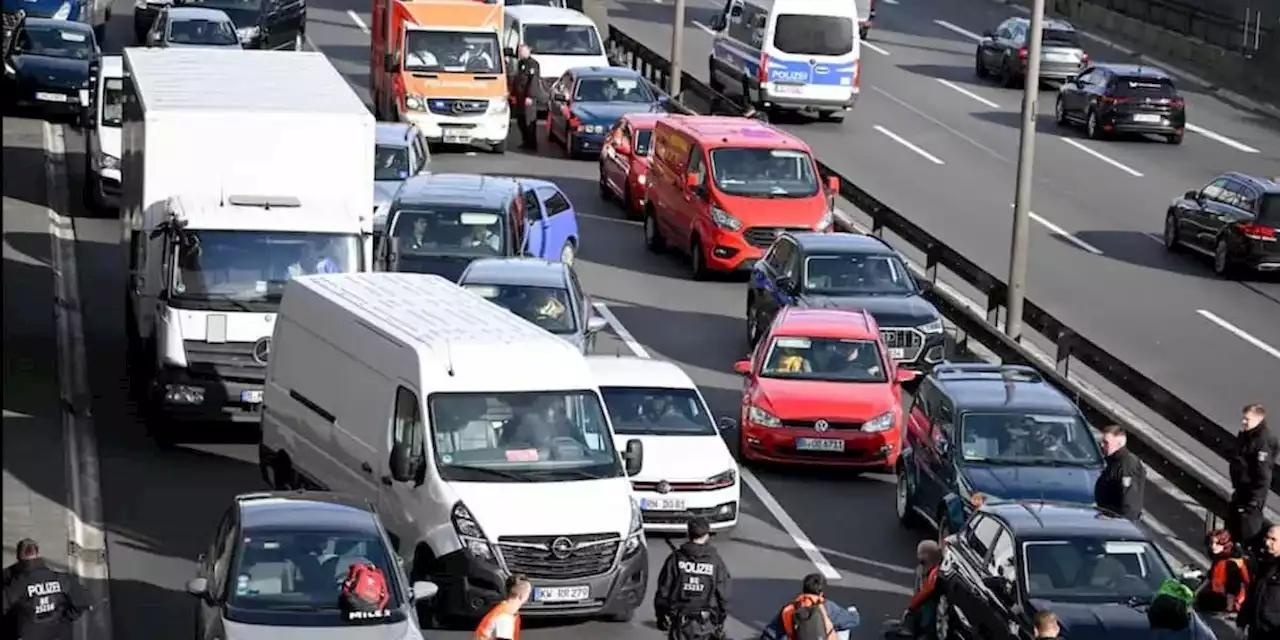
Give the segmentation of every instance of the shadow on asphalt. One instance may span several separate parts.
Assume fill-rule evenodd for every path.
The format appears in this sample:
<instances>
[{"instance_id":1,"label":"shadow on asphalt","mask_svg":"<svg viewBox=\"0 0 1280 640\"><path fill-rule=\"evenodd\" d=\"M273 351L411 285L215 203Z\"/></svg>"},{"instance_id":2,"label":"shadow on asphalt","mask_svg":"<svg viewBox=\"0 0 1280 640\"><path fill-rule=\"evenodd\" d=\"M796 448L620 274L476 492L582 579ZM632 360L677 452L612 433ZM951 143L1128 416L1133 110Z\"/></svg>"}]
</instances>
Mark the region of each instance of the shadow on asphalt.
<instances>
[{"instance_id":1,"label":"shadow on asphalt","mask_svg":"<svg viewBox=\"0 0 1280 640\"><path fill-rule=\"evenodd\" d=\"M3 151L3 196L8 199L12 199L43 208L45 204L46 181L43 179L46 156L39 140L32 141L33 146L13 146L7 139ZM46 238L43 254L47 256L49 252L49 244Z\"/></svg>"},{"instance_id":2,"label":"shadow on asphalt","mask_svg":"<svg viewBox=\"0 0 1280 640\"><path fill-rule=\"evenodd\" d=\"M1211 270L1211 258L1184 250L1172 255L1158 242L1158 238L1144 233L1125 231L1095 231L1076 231L1075 237L1101 250L1108 258L1143 267L1168 271L1187 276L1214 280L1218 279ZM1243 274L1239 279L1243 284L1280 282L1280 274L1253 274ZM1082 251L1078 246L1055 234L1053 238L1061 243ZM1276 294L1255 290L1260 295L1273 299Z\"/></svg>"}]
</instances>

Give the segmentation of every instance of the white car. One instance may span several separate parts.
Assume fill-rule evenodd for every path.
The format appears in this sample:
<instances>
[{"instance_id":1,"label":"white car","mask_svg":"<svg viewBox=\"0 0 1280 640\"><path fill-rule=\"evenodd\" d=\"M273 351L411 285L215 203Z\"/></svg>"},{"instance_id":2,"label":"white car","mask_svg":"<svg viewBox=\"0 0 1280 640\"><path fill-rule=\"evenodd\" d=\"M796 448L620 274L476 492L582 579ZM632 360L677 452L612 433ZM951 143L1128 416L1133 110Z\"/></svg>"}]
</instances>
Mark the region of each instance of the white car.
<instances>
[{"instance_id":1,"label":"white car","mask_svg":"<svg viewBox=\"0 0 1280 640\"><path fill-rule=\"evenodd\" d=\"M715 421L694 382L676 365L666 361L626 356L592 355L587 360L604 399L613 427L617 446L625 446L625 441L639 439L645 455L640 472L631 478L635 498L640 502L645 532L666 533L685 532L690 517L701 516L707 519L714 531L724 531L737 525L741 488L737 464L719 431L735 428L732 420Z\"/></svg>"}]
</instances>

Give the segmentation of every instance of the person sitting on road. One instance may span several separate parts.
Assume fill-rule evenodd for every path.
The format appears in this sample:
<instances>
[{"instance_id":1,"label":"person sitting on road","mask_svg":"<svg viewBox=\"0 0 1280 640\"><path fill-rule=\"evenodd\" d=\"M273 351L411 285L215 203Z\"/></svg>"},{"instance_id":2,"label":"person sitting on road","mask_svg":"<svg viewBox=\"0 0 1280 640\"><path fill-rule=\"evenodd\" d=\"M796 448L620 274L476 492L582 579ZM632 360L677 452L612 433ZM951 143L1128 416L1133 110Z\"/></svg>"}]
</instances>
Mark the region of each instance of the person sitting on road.
<instances>
[{"instance_id":1,"label":"person sitting on road","mask_svg":"<svg viewBox=\"0 0 1280 640\"><path fill-rule=\"evenodd\" d=\"M1237 548L1230 533L1224 529L1218 529L1206 536L1212 564L1209 573L1209 579L1198 588L1195 595L1195 610L1206 613L1236 613L1241 609L1248 593L1250 578L1246 562L1237 552Z\"/></svg>"},{"instance_id":2,"label":"person sitting on road","mask_svg":"<svg viewBox=\"0 0 1280 640\"><path fill-rule=\"evenodd\" d=\"M885 637L916 638L928 635L934 627L934 620L936 605L936 585L938 570L942 554L940 545L932 540L924 540L917 546L917 555L918 565L916 571L917 580L914 594L900 620L890 625L885 633Z\"/></svg>"}]
</instances>

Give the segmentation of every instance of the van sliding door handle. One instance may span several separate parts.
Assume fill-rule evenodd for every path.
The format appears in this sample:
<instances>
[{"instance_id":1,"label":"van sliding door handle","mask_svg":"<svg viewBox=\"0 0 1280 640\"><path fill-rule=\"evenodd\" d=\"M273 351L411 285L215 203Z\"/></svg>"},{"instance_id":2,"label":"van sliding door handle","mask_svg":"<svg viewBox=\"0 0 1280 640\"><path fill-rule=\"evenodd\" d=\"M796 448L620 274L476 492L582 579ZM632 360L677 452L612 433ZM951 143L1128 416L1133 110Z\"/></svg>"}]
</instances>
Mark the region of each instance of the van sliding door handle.
<instances>
[{"instance_id":1,"label":"van sliding door handle","mask_svg":"<svg viewBox=\"0 0 1280 640\"><path fill-rule=\"evenodd\" d=\"M364 461L361 465L362 470L367 473L372 473L373 469L370 463Z\"/></svg>"}]
</instances>

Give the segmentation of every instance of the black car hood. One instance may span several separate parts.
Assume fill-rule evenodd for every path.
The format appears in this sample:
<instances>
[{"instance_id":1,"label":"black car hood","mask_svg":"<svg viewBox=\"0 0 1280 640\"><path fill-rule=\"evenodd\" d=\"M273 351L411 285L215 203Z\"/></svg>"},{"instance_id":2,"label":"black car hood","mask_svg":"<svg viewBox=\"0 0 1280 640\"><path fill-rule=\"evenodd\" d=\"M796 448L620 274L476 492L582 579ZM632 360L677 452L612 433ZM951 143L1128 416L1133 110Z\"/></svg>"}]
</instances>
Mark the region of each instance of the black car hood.
<instances>
[{"instance_id":1,"label":"black car hood","mask_svg":"<svg viewBox=\"0 0 1280 640\"><path fill-rule=\"evenodd\" d=\"M12 57L10 63L14 67L18 80L43 87L73 89L84 88L89 78L90 62L85 60L34 55L19 55Z\"/></svg>"},{"instance_id":2,"label":"black car hood","mask_svg":"<svg viewBox=\"0 0 1280 640\"><path fill-rule=\"evenodd\" d=\"M839 296L808 294L803 294L797 302L798 306L814 308L857 309L864 309L871 313L881 327L912 327L921 325L939 319L938 313L932 305L917 295L843 295Z\"/></svg>"},{"instance_id":3,"label":"black car hood","mask_svg":"<svg viewBox=\"0 0 1280 640\"><path fill-rule=\"evenodd\" d=\"M437 275L456 283L470 263L480 256L417 255L401 255L395 266L396 271L401 272L431 274Z\"/></svg>"},{"instance_id":4,"label":"black car hood","mask_svg":"<svg viewBox=\"0 0 1280 640\"><path fill-rule=\"evenodd\" d=\"M1094 485L1101 472L1101 468L1030 466L1011 466L991 465L974 462L963 462L961 472L973 491L995 498L1006 500L1044 500L1083 504L1091 504L1094 499Z\"/></svg>"},{"instance_id":5,"label":"black car hood","mask_svg":"<svg viewBox=\"0 0 1280 640\"><path fill-rule=\"evenodd\" d=\"M1194 615L1190 626L1182 631L1152 630L1147 618L1147 606L1128 606L1123 604L1071 603L1032 599L1032 607L1039 611L1051 611L1057 615L1061 626L1062 637L1072 640L1211 640L1215 637L1206 624Z\"/></svg>"}]
</instances>

